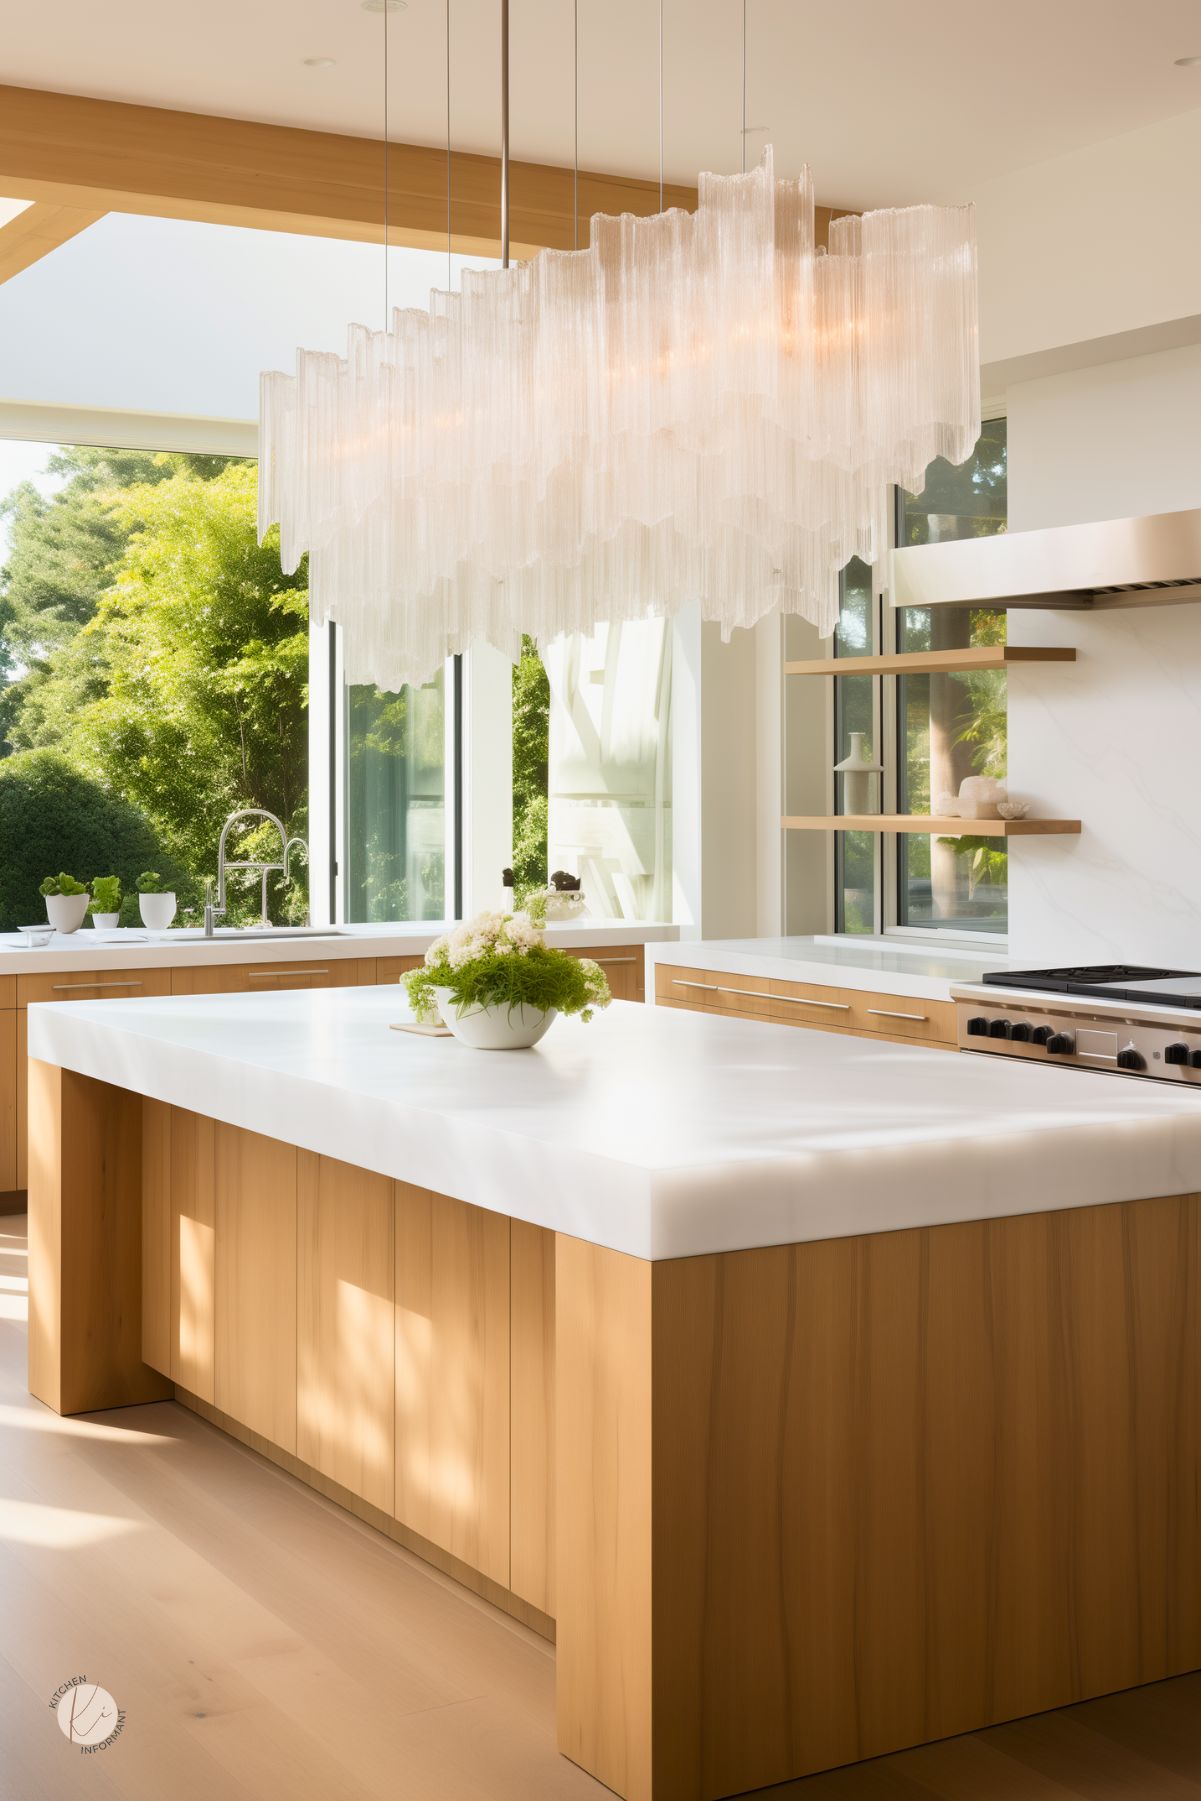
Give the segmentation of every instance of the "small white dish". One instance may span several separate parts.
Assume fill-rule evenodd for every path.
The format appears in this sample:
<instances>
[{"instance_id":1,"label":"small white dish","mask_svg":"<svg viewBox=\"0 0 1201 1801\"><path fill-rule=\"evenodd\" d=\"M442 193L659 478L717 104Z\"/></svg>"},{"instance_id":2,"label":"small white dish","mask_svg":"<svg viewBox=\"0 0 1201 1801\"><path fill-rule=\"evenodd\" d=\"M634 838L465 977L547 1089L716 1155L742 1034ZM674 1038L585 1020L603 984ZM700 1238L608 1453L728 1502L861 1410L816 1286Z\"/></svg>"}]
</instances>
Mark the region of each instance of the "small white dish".
<instances>
[{"instance_id":1,"label":"small white dish","mask_svg":"<svg viewBox=\"0 0 1201 1801\"><path fill-rule=\"evenodd\" d=\"M46 924L19 926L18 931L24 938L27 948L41 948L49 945L55 935L54 925Z\"/></svg>"}]
</instances>

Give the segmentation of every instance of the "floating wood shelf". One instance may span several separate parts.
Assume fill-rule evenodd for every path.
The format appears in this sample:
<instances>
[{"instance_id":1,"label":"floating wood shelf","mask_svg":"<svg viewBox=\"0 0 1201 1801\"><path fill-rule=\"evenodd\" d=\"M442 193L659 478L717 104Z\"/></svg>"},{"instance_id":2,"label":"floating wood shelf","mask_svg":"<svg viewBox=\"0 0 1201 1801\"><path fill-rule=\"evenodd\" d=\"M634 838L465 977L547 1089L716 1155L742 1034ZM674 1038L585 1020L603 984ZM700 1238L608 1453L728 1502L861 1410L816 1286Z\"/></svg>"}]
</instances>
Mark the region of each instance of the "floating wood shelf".
<instances>
[{"instance_id":1,"label":"floating wood shelf","mask_svg":"<svg viewBox=\"0 0 1201 1801\"><path fill-rule=\"evenodd\" d=\"M788 662L784 666L785 675L819 675L834 676L945 673L1003 669L1016 664L1075 661L1077 653L1073 647L1033 647L990 645L959 649L835 658Z\"/></svg>"},{"instance_id":2,"label":"floating wood shelf","mask_svg":"<svg viewBox=\"0 0 1201 1801\"><path fill-rule=\"evenodd\" d=\"M1005 837L1024 835L1052 835L1079 834L1082 828L1079 820L1032 818L1008 820L947 818L923 815L846 814L830 816L785 816L781 822L785 829L820 831L864 831L880 833L915 833L934 836L972 836Z\"/></svg>"}]
</instances>

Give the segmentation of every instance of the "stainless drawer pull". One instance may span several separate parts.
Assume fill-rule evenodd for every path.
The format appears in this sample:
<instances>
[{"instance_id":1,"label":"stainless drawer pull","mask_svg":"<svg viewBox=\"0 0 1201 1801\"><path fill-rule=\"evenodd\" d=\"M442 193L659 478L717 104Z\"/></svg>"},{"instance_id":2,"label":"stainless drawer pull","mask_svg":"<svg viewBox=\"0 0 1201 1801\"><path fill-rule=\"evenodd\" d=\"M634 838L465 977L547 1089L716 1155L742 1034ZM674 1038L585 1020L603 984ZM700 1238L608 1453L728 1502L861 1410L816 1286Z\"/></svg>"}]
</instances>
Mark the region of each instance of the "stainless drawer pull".
<instances>
[{"instance_id":1,"label":"stainless drawer pull","mask_svg":"<svg viewBox=\"0 0 1201 1801\"><path fill-rule=\"evenodd\" d=\"M849 1011L851 1008L849 1003L838 1003L785 995L774 995L769 998L780 1000L791 1004L835 1010Z\"/></svg>"},{"instance_id":2,"label":"stainless drawer pull","mask_svg":"<svg viewBox=\"0 0 1201 1801\"><path fill-rule=\"evenodd\" d=\"M614 964L632 964L638 962L638 958L633 956L613 957L598 957L589 958L601 965ZM578 953L583 957L588 957L591 953L583 952Z\"/></svg>"},{"instance_id":3,"label":"stainless drawer pull","mask_svg":"<svg viewBox=\"0 0 1201 1801\"><path fill-rule=\"evenodd\" d=\"M143 987L143 982L139 980L116 980L110 981L61 983L52 985L52 992L63 992L83 990L112 989L117 988L126 989Z\"/></svg>"},{"instance_id":4,"label":"stainless drawer pull","mask_svg":"<svg viewBox=\"0 0 1201 1801\"><path fill-rule=\"evenodd\" d=\"M251 970L248 977L252 981L258 979L281 979L292 976L308 976L325 975L331 972L326 968L312 968L308 966L298 968L290 968L278 970Z\"/></svg>"},{"instance_id":5,"label":"stainless drawer pull","mask_svg":"<svg viewBox=\"0 0 1201 1801\"><path fill-rule=\"evenodd\" d=\"M868 1008L867 1013L874 1016L899 1019L921 1023L926 1023L929 1016L886 1009Z\"/></svg>"},{"instance_id":6,"label":"stainless drawer pull","mask_svg":"<svg viewBox=\"0 0 1201 1801\"><path fill-rule=\"evenodd\" d=\"M739 995L754 998L762 998L769 1001L776 997L767 992L734 987L720 986L718 992Z\"/></svg>"},{"instance_id":7,"label":"stainless drawer pull","mask_svg":"<svg viewBox=\"0 0 1201 1801\"><path fill-rule=\"evenodd\" d=\"M673 978L672 985L714 992L718 992L718 985L714 983L705 983L697 981Z\"/></svg>"}]
</instances>

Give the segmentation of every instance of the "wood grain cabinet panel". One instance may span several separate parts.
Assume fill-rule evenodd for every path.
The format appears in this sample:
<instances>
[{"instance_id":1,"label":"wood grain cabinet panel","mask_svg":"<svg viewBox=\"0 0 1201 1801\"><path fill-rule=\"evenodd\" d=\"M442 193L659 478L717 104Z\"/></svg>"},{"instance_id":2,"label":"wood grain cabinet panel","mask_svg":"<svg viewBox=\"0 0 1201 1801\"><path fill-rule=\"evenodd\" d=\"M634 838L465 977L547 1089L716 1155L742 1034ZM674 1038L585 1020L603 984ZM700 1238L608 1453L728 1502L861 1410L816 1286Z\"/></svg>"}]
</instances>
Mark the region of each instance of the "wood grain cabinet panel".
<instances>
[{"instance_id":1,"label":"wood grain cabinet panel","mask_svg":"<svg viewBox=\"0 0 1201 1801\"><path fill-rule=\"evenodd\" d=\"M393 1184L390 1179L308 1152L299 1152L297 1200L297 1457L389 1515L393 1511L395 1382Z\"/></svg>"},{"instance_id":2,"label":"wood grain cabinet panel","mask_svg":"<svg viewBox=\"0 0 1201 1801\"><path fill-rule=\"evenodd\" d=\"M77 1000L101 1000L111 998L137 999L165 995L171 992L169 968L116 968L101 970L75 969L17 977L17 1005L22 1008L34 1003L51 1002L61 1003Z\"/></svg>"},{"instance_id":3,"label":"wood grain cabinet panel","mask_svg":"<svg viewBox=\"0 0 1201 1801\"><path fill-rule=\"evenodd\" d=\"M642 945L622 946L572 947L567 954L593 960L601 967L608 981L613 998L630 1001L643 1001L645 996L645 953Z\"/></svg>"},{"instance_id":4,"label":"wood grain cabinet panel","mask_svg":"<svg viewBox=\"0 0 1201 1801\"><path fill-rule=\"evenodd\" d=\"M152 1368L166 1375L172 1375L176 1334L174 1314L174 1244L171 1158L172 1108L165 1103L143 1098L141 1121L142 1137L141 1180L142 1228L142 1357Z\"/></svg>"},{"instance_id":5,"label":"wood grain cabinet panel","mask_svg":"<svg viewBox=\"0 0 1201 1801\"><path fill-rule=\"evenodd\" d=\"M16 1190L20 1185L17 1178L18 1162L17 1140L18 1134L18 1043L16 1010L10 1007L0 1010L0 1195Z\"/></svg>"},{"instance_id":6,"label":"wood grain cabinet panel","mask_svg":"<svg viewBox=\"0 0 1201 1801\"><path fill-rule=\"evenodd\" d=\"M172 1108L170 1129L172 1377L185 1389L212 1404L216 1400L216 1254L217 1220L215 1151L217 1126L211 1118Z\"/></svg>"},{"instance_id":7,"label":"wood grain cabinet panel","mask_svg":"<svg viewBox=\"0 0 1201 1801\"><path fill-rule=\"evenodd\" d=\"M560 1237L557 1264L560 1748L622 1794L708 1801L1192 1670L1201 1662L1201 1199L1181 1196L645 1264Z\"/></svg>"},{"instance_id":8,"label":"wood grain cabinet panel","mask_svg":"<svg viewBox=\"0 0 1201 1801\"><path fill-rule=\"evenodd\" d=\"M375 959L326 959L315 955L311 960L259 964L243 963L180 967L170 969L171 993L178 995L265 992L281 989L356 986L375 981Z\"/></svg>"},{"instance_id":9,"label":"wood grain cabinet panel","mask_svg":"<svg viewBox=\"0 0 1201 1801\"><path fill-rule=\"evenodd\" d=\"M400 1182L396 1186L396 1454L395 1517L417 1533L508 1588L509 1584L510 1219Z\"/></svg>"},{"instance_id":10,"label":"wood grain cabinet panel","mask_svg":"<svg viewBox=\"0 0 1201 1801\"><path fill-rule=\"evenodd\" d=\"M28 1116L29 1110L28 1087L27 1032L27 1013L23 1008L16 1011L15 1022L16 1058L15 1187L19 1191L28 1188Z\"/></svg>"},{"instance_id":11,"label":"wood grain cabinet panel","mask_svg":"<svg viewBox=\"0 0 1201 1801\"><path fill-rule=\"evenodd\" d=\"M290 1453L296 1450L297 1151L295 1147L217 1122L214 1141L215 1230L214 1280L215 1332L215 1406Z\"/></svg>"},{"instance_id":12,"label":"wood grain cabinet panel","mask_svg":"<svg viewBox=\"0 0 1201 1801\"><path fill-rule=\"evenodd\" d=\"M375 968L374 981L376 985L398 983L401 977L410 970L420 966L424 960L423 956L408 956L382 957L375 959Z\"/></svg>"},{"instance_id":13,"label":"wood grain cabinet panel","mask_svg":"<svg viewBox=\"0 0 1201 1801\"><path fill-rule=\"evenodd\" d=\"M511 1226L511 1590L547 1614L554 1614L555 1276L555 1233L515 1219Z\"/></svg>"}]
</instances>

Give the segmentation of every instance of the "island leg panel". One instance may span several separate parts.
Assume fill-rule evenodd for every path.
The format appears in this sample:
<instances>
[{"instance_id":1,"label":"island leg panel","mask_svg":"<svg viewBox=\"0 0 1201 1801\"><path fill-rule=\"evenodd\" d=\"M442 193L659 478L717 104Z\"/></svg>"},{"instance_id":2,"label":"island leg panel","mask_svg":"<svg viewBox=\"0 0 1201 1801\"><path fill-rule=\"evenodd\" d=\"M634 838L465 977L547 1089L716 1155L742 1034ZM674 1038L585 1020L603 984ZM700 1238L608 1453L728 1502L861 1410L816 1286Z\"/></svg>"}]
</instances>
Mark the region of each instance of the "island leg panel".
<instances>
[{"instance_id":1,"label":"island leg panel","mask_svg":"<svg viewBox=\"0 0 1201 1801\"><path fill-rule=\"evenodd\" d=\"M37 1060L28 1063L27 1088L29 1103L29 1391L61 1415L98 1410L169 1397L172 1383L142 1360L142 1132L140 1096Z\"/></svg>"},{"instance_id":2,"label":"island leg panel","mask_svg":"<svg viewBox=\"0 0 1201 1801\"><path fill-rule=\"evenodd\" d=\"M214 1138L215 1214L214 1273L215 1352L214 1405L290 1453L296 1453L297 1387L297 1148L218 1121Z\"/></svg>"},{"instance_id":3,"label":"island leg panel","mask_svg":"<svg viewBox=\"0 0 1201 1801\"><path fill-rule=\"evenodd\" d=\"M648 1264L560 1237L557 1265L559 1743L561 1750L626 1797L706 1801L1201 1667L1201 1202L1171 1198Z\"/></svg>"}]
</instances>

